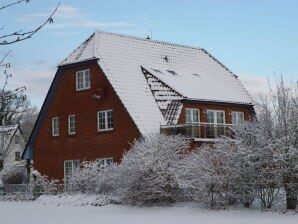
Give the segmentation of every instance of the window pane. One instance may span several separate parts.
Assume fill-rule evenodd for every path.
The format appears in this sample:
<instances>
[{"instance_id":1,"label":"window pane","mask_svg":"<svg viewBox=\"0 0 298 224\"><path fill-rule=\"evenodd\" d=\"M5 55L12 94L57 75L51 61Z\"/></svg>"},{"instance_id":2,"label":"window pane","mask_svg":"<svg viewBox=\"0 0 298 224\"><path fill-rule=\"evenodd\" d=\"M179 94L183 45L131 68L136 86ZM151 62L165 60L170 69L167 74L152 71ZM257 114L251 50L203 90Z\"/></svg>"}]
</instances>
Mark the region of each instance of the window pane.
<instances>
[{"instance_id":1,"label":"window pane","mask_svg":"<svg viewBox=\"0 0 298 224\"><path fill-rule=\"evenodd\" d=\"M217 114L217 123L222 124L224 123L224 112L220 111L218 111Z\"/></svg>"},{"instance_id":2,"label":"window pane","mask_svg":"<svg viewBox=\"0 0 298 224\"><path fill-rule=\"evenodd\" d=\"M72 175L72 161L66 161L64 162L65 176L68 177Z\"/></svg>"},{"instance_id":3,"label":"window pane","mask_svg":"<svg viewBox=\"0 0 298 224\"><path fill-rule=\"evenodd\" d=\"M193 120L194 123L198 123L199 121L199 112L196 108L195 110L192 110L193 116L192 120Z\"/></svg>"},{"instance_id":4,"label":"window pane","mask_svg":"<svg viewBox=\"0 0 298 224\"><path fill-rule=\"evenodd\" d=\"M77 80L76 78L77 84L77 89L82 89L84 87L83 84L83 73L81 72L77 72Z\"/></svg>"},{"instance_id":5,"label":"window pane","mask_svg":"<svg viewBox=\"0 0 298 224\"><path fill-rule=\"evenodd\" d=\"M189 108L185 109L186 121L186 123L198 123L199 121L199 110L197 109L187 109Z\"/></svg>"},{"instance_id":6,"label":"window pane","mask_svg":"<svg viewBox=\"0 0 298 224\"><path fill-rule=\"evenodd\" d=\"M89 71L85 71L85 84L84 88L89 88L90 86L90 71L88 70Z\"/></svg>"},{"instance_id":7,"label":"window pane","mask_svg":"<svg viewBox=\"0 0 298 224\"><path fill-rule=\"evenodd\" d=\"M99 128L100 130L104 130L106 126L105 121L105 112L99 112L98 115Z\"/></svg>"},{"instance_id":8,"label":"window pane","mask_svg":"<svg viewBox=\"0 0 298 224\"><path fill-rule=\"evenodd\" d=\"M208 123L214 123L214 115L215 115L213 111L207 111L207 115Z\"/></svg>"},{"instance_id":9,"label":"window pane","mask_svg":"<svg viewBox=\"0 0 298 224\"><path fill-rule=\"evenodd\" d=\"M113 124L113 111L99 111L98 114L98 130L106 130L113 129L114 125Z\"/></svg>"},{"instance_id":10,"label":"window pane","mask_svg":"<svg viewBox=\"0 0 298 224\"><path fill-rule=\"evenodd\" d=\"M107 129L112 129L113 127L113 112L112 111L108 111L107 114Z\"/></svg>"},{"instance_id":11,"label":"window pane","mask_svg":"<svg viewBox=\"0 0 298 224\"><path fill-rule=\"evenodd\" d=\"M186 123L192 123L191 114L191 110L189 109L185 109L186 119Z\"/></svg>"},{"instance_id":12,"label":"window pane","mask_svg":"<svg viewBox=\"0 0 298 224\"><path fill-rule=\"evenodd\" d=\"M233 112L232 115L232 124L237 124L237 113Z\"/></svg>"},{"instance_id":13,"label":"window pane","mask_svg":"<svg viewBox=\"0 0 298 224\"><path fill-rule=\"evenodd\" d=\"M53 117L52 120L52 135L54 136L58 136L59 134L59 118L57 117Z\"/></svg>"},{"instance_id":14,"label":"window pane","mask_svg":"<svg viewBox=\"0 0 298 224\"><path fill-rule=\"evenodd\" d=\"M68 119L70 120L68 120L69 124L69 134L75 134L76 130L75 121L75 115L69 115Z\"/></svg>"},{"instance_id":15,"label":"window pane","mask_svg":"<svg viewBox=\"0 0 298 224\"><path fill-rule=\"evenodd\" d=\"M243 112L232 112L232 124L242 124L244 121L244 116Z\"/></svg>"},{"instance_id":16,"label":"window pane","mask_svg":"<svg viewBox=\"0 0 298 224\"><path fill-rule=\"evenodd\" d=\"M241 113L239 113L238 119L238 123L241 124L244 122L244 115L241 111Z\"/></svg>"},{"instance_id":17,"label":"window pane","mask_svg":"<svg viewBox=\"0 0 298 224\"><path fill-rule=\"evenodd\" d=\"M73 163L73 170L74 170L80 167L80 161L78 160L74 160Z\"/></svg>"}]
</instances>

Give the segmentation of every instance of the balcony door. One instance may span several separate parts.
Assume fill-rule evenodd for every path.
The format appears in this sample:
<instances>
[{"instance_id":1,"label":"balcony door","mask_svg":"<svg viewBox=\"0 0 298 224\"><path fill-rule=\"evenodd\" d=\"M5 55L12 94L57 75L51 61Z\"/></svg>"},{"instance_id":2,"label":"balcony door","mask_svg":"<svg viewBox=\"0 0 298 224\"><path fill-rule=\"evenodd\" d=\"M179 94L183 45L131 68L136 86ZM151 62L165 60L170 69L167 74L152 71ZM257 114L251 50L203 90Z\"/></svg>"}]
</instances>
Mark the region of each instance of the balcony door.
<instances>
[{"instance_id":1,"label":"balcony door","mask_svg":"<svg viewBox=\"0 0 298 224\"><path fill-rule=\"evenodd\" d=\"M200 113L199 109L191 108L186 108L185 111L185 119L186 123L185 132L186 136L197 138L200 138L200 124L199 126L200 118Z\"/></svg>"},{"instance_id":2,"label":"balcony door","mask_svg":"<svg viewBox=\"0 0 298 224\"><path fill-rule=\"evenodd\" d=\"M207 138L217 138L225 134L225 125L224 127L225 121L225 115L224 111L216 110L207 110L207 119L208 123L207 134L208 135Z\"/></svg>"}]
</instances>

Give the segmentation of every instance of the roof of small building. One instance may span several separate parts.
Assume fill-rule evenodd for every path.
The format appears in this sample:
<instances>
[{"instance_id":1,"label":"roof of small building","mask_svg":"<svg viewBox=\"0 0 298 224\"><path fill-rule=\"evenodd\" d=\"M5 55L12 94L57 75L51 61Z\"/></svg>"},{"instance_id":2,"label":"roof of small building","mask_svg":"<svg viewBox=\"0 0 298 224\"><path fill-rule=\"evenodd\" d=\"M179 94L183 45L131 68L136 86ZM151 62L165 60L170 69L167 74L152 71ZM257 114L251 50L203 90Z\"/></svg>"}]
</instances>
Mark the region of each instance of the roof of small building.
<instances>
[{"instance_id":1,"label":"roof of small building","mask_svg":"<svg viewBox=\"0 0 298 224\"><path fill-rule=\"evenodd\" d=\"M249 105L253 104L252 98L234 74L204 49L164 42L133 37L125 35L99 31L91 35L88 39L70 54L66 59L61 62L60 66L94 59L98 59L98 63L117 94L129 113L142 134L146 134L159 131L160 125L168 123L166 119L163 115L159 107L162 103L157 101L144 74L144 69L154 77L169 87L176 93L180 94L183 98L206 101L231 103ZM163 99L167 106L173 101L173 93L163 95ZM166 87L162 85L163 91Z\"/></svg>"}]
</instances>

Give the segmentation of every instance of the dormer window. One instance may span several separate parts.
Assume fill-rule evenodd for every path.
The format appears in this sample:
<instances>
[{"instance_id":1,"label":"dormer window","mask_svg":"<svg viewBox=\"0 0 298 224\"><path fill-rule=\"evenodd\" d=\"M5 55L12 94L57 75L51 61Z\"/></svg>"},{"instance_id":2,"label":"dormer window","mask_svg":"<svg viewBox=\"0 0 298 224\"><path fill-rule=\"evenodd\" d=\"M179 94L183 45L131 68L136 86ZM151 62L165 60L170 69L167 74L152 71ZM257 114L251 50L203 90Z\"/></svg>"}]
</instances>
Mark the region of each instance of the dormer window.
<instances>
[{"instance_id":1,"label":"dormer window","mask_svg":"<svg viewBox=\"0 0 298 224\"><path fill-rule=\"evenodd\" d=\"M90 89L91 85L90 76L90 70L88 69L89 70L84 70L76 72L76 90L78 91L88 89Z\"/></svg>"}]
</instances>

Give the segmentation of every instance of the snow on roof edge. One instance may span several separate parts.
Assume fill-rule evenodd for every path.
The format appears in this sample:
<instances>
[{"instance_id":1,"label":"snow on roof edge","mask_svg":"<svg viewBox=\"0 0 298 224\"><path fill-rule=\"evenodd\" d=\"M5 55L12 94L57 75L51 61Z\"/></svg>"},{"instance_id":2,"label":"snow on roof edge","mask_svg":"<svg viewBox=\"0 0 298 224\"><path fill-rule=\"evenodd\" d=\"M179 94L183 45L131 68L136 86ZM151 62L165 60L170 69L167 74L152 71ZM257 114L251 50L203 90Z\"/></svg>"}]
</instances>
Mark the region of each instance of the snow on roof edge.
<instances>
[{"instance_id":1,"label":"snow on roof edge","mask_svg":"<svg viewBox=\"0 0 298 224\"><path fill-rule=\"evenodd\" d=\"M192 46L184 44L180 44L168 41L163 41L138 37L126 34L117 33L105 31L99 30L98 30L94 32L90 37L96 33L101 33L116 36L125 38L129 38L137 40L139 40L147 42L152 42L156 43L161 44L172 46L182 47L187 48L198 50L203 50L203 48L197 47Z\"/></svg>"}]
</instances>

